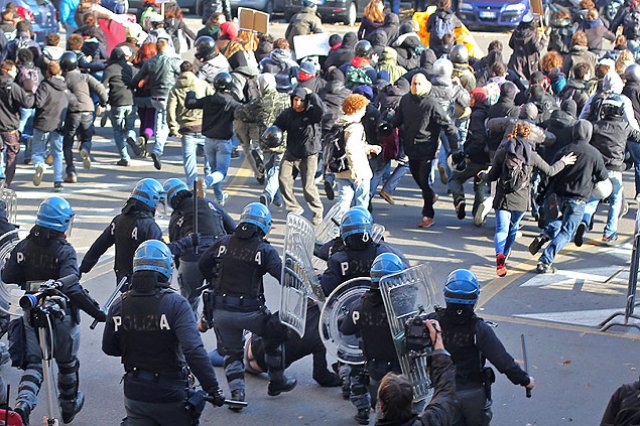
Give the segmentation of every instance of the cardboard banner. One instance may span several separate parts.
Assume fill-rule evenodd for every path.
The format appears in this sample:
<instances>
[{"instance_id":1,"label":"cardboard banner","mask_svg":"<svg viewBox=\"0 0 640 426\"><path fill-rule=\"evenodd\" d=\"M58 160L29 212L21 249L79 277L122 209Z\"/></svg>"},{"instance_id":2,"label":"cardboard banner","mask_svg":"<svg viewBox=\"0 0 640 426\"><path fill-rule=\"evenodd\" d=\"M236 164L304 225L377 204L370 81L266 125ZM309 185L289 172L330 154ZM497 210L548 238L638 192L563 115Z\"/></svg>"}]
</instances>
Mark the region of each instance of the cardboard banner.
<instances>
[{"instance_id":1,"label":"cardboard banner","mask_svg":"<svg viewBox=\"0 0 640 426\"><path fill-rule=\"evenodd\" d=\"M329 42L330 33L317 33L319 34L305 35L300 35L294 36L293 43L294 41L294 50L297 61L308 56L327 56L330 49Z\"/></svg>"},{"instance_id":2,"label":"cardboard banner","mask_svg":"<svg viewBox=\"0 0 640 426\"><path fill-rule=\"evenodd\" d=\"M239 30L249 30L264 34L268 34L269 18L269 14L249 8L239 7L238 10Z\"/></svg>"},{"instance_id":3,"label":"cardboard banner","mask_svg":"<svg viewBox=\"0 0 640 426\"><path fill-rule=\"evenodd\" d=\"M544 10L542 0L530 0L530 8L533 14L539 16L543 16L544 14Z\"/></svg>"}]
</instances>

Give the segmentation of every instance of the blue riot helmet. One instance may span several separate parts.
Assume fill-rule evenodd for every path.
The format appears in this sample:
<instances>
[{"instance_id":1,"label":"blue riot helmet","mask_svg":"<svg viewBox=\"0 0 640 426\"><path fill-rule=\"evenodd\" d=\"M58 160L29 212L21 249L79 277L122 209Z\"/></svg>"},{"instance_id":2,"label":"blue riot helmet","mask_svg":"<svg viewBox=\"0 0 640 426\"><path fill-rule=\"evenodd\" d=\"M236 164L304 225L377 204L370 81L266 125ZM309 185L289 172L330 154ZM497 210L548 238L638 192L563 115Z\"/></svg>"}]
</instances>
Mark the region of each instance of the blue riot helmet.
<instances>
[{"instance_id":1,"label":"blue riot helmet","mask_svg":"<svg viewBox=\"0 0 640 426\"><path fill-rule=\"evenodd\" d=\"M357 234L363 234L363 240L368 240L370 236L372 227L372 216L364 207L354 207L345 213L341 221L340 230L342 240L346 241L347 237Z\"/></svg>"},{"instance_id":2,"label":"blue riot helmet","mask_svg":"<svg viewBox=\"0 0 640 426\"><path fill-rule=\"evenodd\" d=\"M68 201L61 197L57 196L53 196L46 199L41 203L38 209L35 224L41 227L50 229L58 232L70 234L71 232L74 213Z\"/></svg>"},{"instance_id":3,"label":"blue riot helmet","mask_svg":"<svg viewBox=\"0 0 640 426\"><path fill-rule=\"evenodd\" d=\"M155 209L157 205L165 200L165 191L162 185L157 180L150 178L146 178L139 181L134 188L130 198L137 200L151 208Z\"/></svg>"},{"instance_id":4,"label":"blue riot helmet","mask_svg":"<svg viewBox=\"0 0 640 426\"><path fill-rule=\"evenodd\" d=\"M174 199L175 195L182 191L189 191L189 189L185 182L180 179L176 178L171 178L166 180L163 184L163 189L166 194L167 204L172 207L173 207L172 203Z\"/></svg>"},{"instance_id":5,"label":"blue riot helmet","mask_svg":"<svg viewBox=\"0 0 640 426\"><path fill-rule=\"evenodd\" d=\"M466 269L457 269L449 274L444 290L444 294L446 303L469 305L473 305L477 302L480 291L478 280L474 273Z\"/></svg>"},{"instance_id":6,"label":"blue riot helmet","mask_svg":"<svg viewBox=\"0 0 640 426\"><path fill-rule=\"evenodd\" d=\"M386 252L388 253L383 253L377 256L373 262L370 273L371 281L372 283L371 288L375 289L379 288L380 279L384 276L403 271L406 268L403 262L396 253Z\"/></svg>"},{"instance_id":7,"label":"blue riot helmet","mask_svg":"<svg viewBox=\"0 0 640 426\"><path fill-rule=\"evenodd\" d=\"M157 240L148 240L144 242L136 249L133 260L133 272L144 271L154 271L159 273L168 279L171 278L173 269L172 262L172 255L170 250L164 242Z\"/></svg>"},{"instance_id":8,"label":"blue riot helmet","mask_svg":"<svg viewBox=\"0 0 640 426\"><path fill-rule=\"evenodd\" d=\"M269 209L263 204L258 202L254 202L247 205L240 216L239 225L244 223L256 225L265 235L270 231L272 219Z\"/></svg>"}]
</instances>

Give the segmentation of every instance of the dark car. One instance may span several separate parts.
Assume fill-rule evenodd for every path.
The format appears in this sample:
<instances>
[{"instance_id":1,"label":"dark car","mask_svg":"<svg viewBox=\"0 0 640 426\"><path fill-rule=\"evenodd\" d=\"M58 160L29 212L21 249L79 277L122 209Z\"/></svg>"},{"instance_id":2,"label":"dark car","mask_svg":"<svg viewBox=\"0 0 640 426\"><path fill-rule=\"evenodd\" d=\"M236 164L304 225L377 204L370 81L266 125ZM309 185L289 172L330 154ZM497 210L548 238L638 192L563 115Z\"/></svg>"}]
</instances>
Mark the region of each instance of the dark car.
<instances>
[{"instance_id":1,"label":"dark car","mask_svg":"<svg viewBox=\"0 0 640 426\"><path fill-rule=\"evenodd\" d=\"M523 17L529 10L529 0L464 0L460 5L458 11L458 16L465 25L470 28L484 28L509 29L515 28L519 24Z\"/></svg>"},{"instance_id":2,"label":"dark car","mask_svg":"<svg viewBox=\"0 0 640 426\"><path fill-rule=\"evenodd\" d=\"M253 9L265 12L270 14L275 13L280 13L285 10L285 6L286 0L230 0L230 5L234 16L237 16L237 9L241 7Z\"/></svg>"},{"instance_id":3,"label":"dark car","mask_svg":"<svg viewBox=\"0 0 640 426\"><path fill-rule=\"evenodd\" d=\"M354 25L357 19L362 17L365 8L369 0L317 0L318 7L318 11L323 22L342 22L346 25ZM298 10L302 8L302 4L301 0L285 0L285 19L288 21Z\"/></svg>"},{"instance_id":4,"label":"dark car","mask_svg":"<svg viewBox=\"0 0 640 426\"><path fill-rule=\"evenodd\" d=\"M46 0L0 0L0 9L5 9L8 2L12 1L16 4L18 11L25 19L31 22L32 28L37 42L44 43L48 34L59 31L56 15L56 10L50 1Z\"/></svg>"}]
</instances>

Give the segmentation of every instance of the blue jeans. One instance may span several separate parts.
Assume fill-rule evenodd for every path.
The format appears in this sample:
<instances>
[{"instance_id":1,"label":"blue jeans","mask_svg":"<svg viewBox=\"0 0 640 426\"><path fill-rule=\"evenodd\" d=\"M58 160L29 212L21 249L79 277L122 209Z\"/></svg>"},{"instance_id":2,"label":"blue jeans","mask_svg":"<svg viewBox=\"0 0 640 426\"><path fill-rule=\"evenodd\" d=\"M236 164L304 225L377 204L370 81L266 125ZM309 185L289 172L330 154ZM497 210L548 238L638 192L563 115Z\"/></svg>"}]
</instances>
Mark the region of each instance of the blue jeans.
<instances>
[{"instance_id":1,"label":"blue jeans","mask_svg":"<svg viewBox=\"0 0 640 426\"><path fill-rule=\"evenodd\" d=\"M369 204L369 195L370 183L367 181L360 182L357 186L354 181L350 179L338 178L336 181L338 188L338 195L336 203L343 205L343 211L347 211L352 207L361 207L368 208Z\"/></svg>"},{"instance_id":2,"label":"blue jeans","mask_svg":"<svg viewBox=\"0 0 640 426\"><path fill-rule=\"evenodd\" d=\"M110 111L110 115L114 136L115 143L121 159L129 161L130 157L127 150L127 138L136 139L135 126L136 114L133 106L119 106L117 107L113 107Z\"/></svg>"},{"instance_id":3,"label":"blue jeans","mask_svg":"<svg viewBox=\"0 0 640 426\"><path fill-rule=\"evenodd\" d=\"M164 146L167 140L169 134L169 130L167 122L166 106L167 102L166 98L151 97L151 104L155 110L155 143L153 149L153 153L158 156L163 156Z\"/></svg>"},{"instance_id":4,"label":"blue jeans","mask_svg":"<svg viewBox=\"0 0 640 426\"><path fill-rule=\"evenodd\" d=\"M46 146L49 142L49 148L53 156L54 182L63 182L63 136L59 133L55 131L49 132L43 132L35 128L34 130L32 145L32 161L34 165L45 164Z\"/></svg>"},{"instance_id":5,"label":"blue jeans","mask_svg":"<svg viewBox=\"0 0 640 426\"><path fill-rule=\"evenodd\" d=\"M494 238L494 243L496 254L503 254L508 256L515 241L519 223L524 216L524 212L513 212L505 210L496 210L496 228Z\"/></svg>"},{"instance_id":6,"label":"blue jeans","mask_svg":"<svg viewBox=\"0 0 640 426\"><path fill-rule=\"evenodd\" d=\"M438 166L444 165L447 176L450 177L452 172L447 162L448 157L451 153L451 149L445 132L441 130L440 136L441 146L438 155ZM460 120L456 119L455 122L456 127L458 130L458 139L459 149L463 149L463 145L466 139L468 133L469 119Z\"/></svg>"},{"instance_id":7,"label":"blue jeans","mask_svg":"<svg viewBox=\"0 0 640 426\"><path fill-rule=\"evenodd\" d=\"M640 193L640 144L632 143L627 143L627 147L632 157L634 162L635 182L635 189L636 195Z\"/></svg>"},{"instance_id":8,"label":"blue jeans","mask_svg":"<svg viewBox=\"0 0 640 426\"><path fill-rule=\"evenodd\" d=\"M279 176L280 166L284 153L278 153L263 151L265 170L265 184L263 193L270 202L275 202L278 204L282 204L282 197L279 188Z\"/></svg>"},{"instance_id":9,"label":"blue jeans","mask_svg":"<svg viewBox=\"0 0 640 426\"><path fill-rule=\"evenodd\" d=\"M187 134L182 134L182 150L185 174L188 186L191 188L198 175L197 170L197 158L196 151L197 147L204 139L201 134L197 133Z\"/></svg>"},{"instance_id":10,"label":"blue jeans","mask_svg":"<svg viewBox=\"0 0 640 426\"><path fill-rule=\"evenodd\" d=\"M205 144L204 148L206 157L211 169L211 182L207 184L212 187L217 200L222 200L223 196L222 186L221 182L226 177L228 169L230 165L232 148L232 144L231 140L222 140L212 139L207 137L205 140Z\"/></svg>"},{"instance_id":11,"label":"blue jeans","mask_svg":"<svg viewBox=\"0 0 640 426\"><path fill-rule=\"evenodd\" d=\"M623 197L622 171L609 171L608 174L613 186L613 190L611 195L609 198L609 210L606 224L603 233L606 236L610 236L617 231L619 216L622 207ZM600 200L594 197L592 197L585 207L583 221L590 225L591 220L597 209Z\"/></svg>"},{"instance_id":12,"label":"blue jeans","mask_svg":"<svg viewBox=\"0 0 640 426\"><path fill-rule=\"evenodd\" d=\"M552 240L541 255L540 261L546 264L552 264L557 253L565 247L573 238L575 232L582 219L586 204L586 200L570 197L565 197L560 200L561 216L548 224L543 233Z\"/></svg>"},{"instance_id":13,"label":"blue jeans","mask_svg":"<svg viewBox=\"0 0 640 426\"><path fill-rule=\"evenodd\" d=\"M386 173L390 166L390 161L385 161L381 154L370 160L370 166L373 173L373 177L371 180L369 193L371 198L374 195L379 185L384 179ZM409 167L403 162L398 162L397 166L384 183L382 190L390 194L393 194L403 176L409 172Z\"/></svg>"},{"instance_id":14,"label":"blue jeans","mask_svg":"<svg viewBox=\"0 0 640 426\"><path fill-rule=\"evenodd\" d=\"M35 113L35 108L20 108L20 122L19 129L22 135L22 140L26 140L29 137L33 135L33 124Z\"/></svg>"}]
</instances>

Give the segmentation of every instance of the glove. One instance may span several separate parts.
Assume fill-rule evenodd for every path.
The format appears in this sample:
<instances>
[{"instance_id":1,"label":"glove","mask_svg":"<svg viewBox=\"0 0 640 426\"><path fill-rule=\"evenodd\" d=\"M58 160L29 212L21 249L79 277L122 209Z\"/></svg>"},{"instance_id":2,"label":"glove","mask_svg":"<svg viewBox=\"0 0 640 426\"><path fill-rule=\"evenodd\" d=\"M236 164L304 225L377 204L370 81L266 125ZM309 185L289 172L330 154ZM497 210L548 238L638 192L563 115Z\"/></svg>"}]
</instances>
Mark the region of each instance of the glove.
<instances>
[{"instance_id":1,"label":"glove","mask_svg":"<svg viewBox=\"0 0 640 426\"><path fill-rule=\"evenodd\" d=\"M220 407L224 405L225 401L225 397L223 392L220 388L216 388L215 390L207 392L212 399L210 402L215 406Z\"/></svg>"},{"instance_id":2,"label":"glove","mask_svg":"<svg viewBox=\"0 0 640 426\"><path fill-rule=\"evenodd\" d=\"M94 315L94 319L99 322L106 322L107 316L103 311L98 312L100 313L96 313L96 315Z\"/></svg>"}]
</instances>

